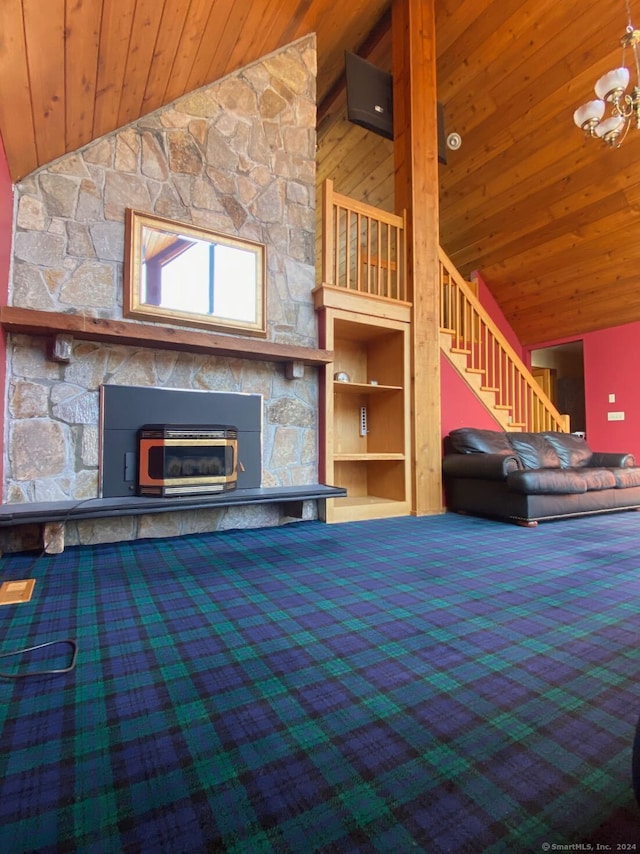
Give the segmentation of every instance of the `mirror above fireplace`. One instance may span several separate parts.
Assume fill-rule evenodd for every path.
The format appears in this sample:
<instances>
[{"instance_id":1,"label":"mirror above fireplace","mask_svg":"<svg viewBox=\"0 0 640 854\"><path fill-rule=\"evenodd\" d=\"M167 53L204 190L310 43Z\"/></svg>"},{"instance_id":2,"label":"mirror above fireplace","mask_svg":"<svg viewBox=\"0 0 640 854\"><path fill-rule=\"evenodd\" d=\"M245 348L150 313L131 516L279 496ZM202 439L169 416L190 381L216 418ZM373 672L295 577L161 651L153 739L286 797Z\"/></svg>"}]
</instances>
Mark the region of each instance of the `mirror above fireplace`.
<instances>
[{"instance_id":1,"label":"mirror above fireplace","mask_svg":"<svg viewBox=\"0 0 640 854\"><path fill-rule=\"evenodd\" d=\"M218 233L180 222L129 209L127 213L126 234L125 279L123 310L125 316L143 320L199 327L266 337L265 262L265 246L259 243Z\"/></svg>"}]
</instances>

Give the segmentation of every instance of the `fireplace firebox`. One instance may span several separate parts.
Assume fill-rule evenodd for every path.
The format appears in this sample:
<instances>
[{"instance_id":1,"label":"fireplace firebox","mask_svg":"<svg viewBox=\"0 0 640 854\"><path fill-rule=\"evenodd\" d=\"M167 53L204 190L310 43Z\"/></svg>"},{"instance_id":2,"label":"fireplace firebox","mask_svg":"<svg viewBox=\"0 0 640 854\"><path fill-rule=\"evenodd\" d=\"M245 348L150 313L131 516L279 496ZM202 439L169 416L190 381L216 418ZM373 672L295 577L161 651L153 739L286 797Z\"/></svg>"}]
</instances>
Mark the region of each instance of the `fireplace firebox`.
<instances>
[{"instance_id":1,"label":"fireplace firebox","mask_svg":"<svg viewBox=\"0 0 640 854\"><path fill-rule=\"evenodd\" d=\"M225 467L229 472L225 477L232 478L223 488L229 489L234 481L238 490L260 488L262 471L262 423L263 399L260 394L152 387L109 385L100 386L99 476L101 498L124 497L139 493L139 454L140 431L148 427L195 427L199 430L210 427L225 429L229 425L237 430L237 458L236 465L237 482L233 480L233 466L225 456ZM222 489L210 489L210 484L200 481L195 496ZM223 457L219 445L216 450L205 452L210 456ZM157 487L163 486L155 476L148 486ZM168 494L161 492L144 493L149 496ZM171 495L188 495L186 491ZM182 441L182 436L171 437ZM187 457L193 452L183 452ZM163 457L158 450L154 454Z\"/></svg>"},{"instance_id":2,"label":"fireplace firebox","mask_svg":"<svg viewBox=\"0 0 640 854\"><path fill-rule=\"evenodd\" d=\"M228 491L236 488L238 475L238 429L231 425L156 424L144 424L138 431L138 495L164 496L195 495Z\"/></svg>"}]
</instances>

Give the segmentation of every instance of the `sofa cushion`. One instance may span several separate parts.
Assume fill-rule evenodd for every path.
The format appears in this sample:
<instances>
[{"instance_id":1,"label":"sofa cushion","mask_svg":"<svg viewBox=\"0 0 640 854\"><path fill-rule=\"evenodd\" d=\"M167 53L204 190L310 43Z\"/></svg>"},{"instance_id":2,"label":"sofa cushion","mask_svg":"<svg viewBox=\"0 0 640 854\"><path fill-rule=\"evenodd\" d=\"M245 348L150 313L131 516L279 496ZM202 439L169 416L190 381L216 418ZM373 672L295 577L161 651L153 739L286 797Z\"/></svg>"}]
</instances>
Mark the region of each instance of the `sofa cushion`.
<instances>
[{"instance_id":1,"label":"sofa cushion","mask_svg":"<svg viewBox=\"0 0 640 854\"><path fill-rule=\"evenodd\" d=\"M562 468L575 468L589 465L593 454L586 441L583 437L570 433L562 433L549 431L544 434L545 438L549 444L553 446L560 460L560 464Z\"/></svg>"},{"instance_id":2,"label":"sofa cushion","mask_svg":"<svg viewBox=\"0 0 640 854\"><path fill-rule=\"evenodd\" d=\"M612 473L617 488L627 488L640 486L640 467L627 468L625 467L615 467L608 470Z\"/></svg>"},{"instance_id":3,"label":"sofa cushion","mask_svg":"<svg viewBox=\"0 0 640 854\"><path fill-rule=\"evenodd\" d=\"M545 434L539 433L513 433L509 435L509 440L513 450L520 458L526 469L552 468L560 468L560 459L555 449L545 438Z\"/></svg>"},{"instance_id":4,"label":"sofa cushion","mask_svg":"<svg viewBox=\"0 0 640 854\"><path fill-rule=\"evenodd\" d=\"M610 469L588 468L571 469L549 468L532 469L516 472L510 472L507 476L507 484L509 489L525 494L581 494L591 491L598 491L616 487L616 478Z\"/></svg>"},{"instance_id":5,"label":"sofa cushion","mask_svg":"<svg viewBox=\"0 0 640 854\"><path fill-rule=\"evenodd\" d=\"M543 494L583 494L587 492L587 485L580 473L558 468L544 468L540 469L530 469L508 473L506 481L509 490L526 495Z\"/></svg>"},{"instance_id":6,"label":"sofa cushion","mask_svg":"<svg viewBox=\"0 0 640 854\"><path fill-rule=\"evenodd\" d=\"M475 428L457 428L450 432L449 437L451 448L458 453L484 453L513 455L513 450L504 432Z\"/></svg>"},{"instance_id":7,"label":"sofa cushion","mask_svg":"<svg viewBox=\"0 0 640 854\"><path fill-rule=\"evenodd\" d=\"M608 489L616 487L616 479L610 469L601 468L580 467L572 470L575 474L583 479L586 485L587 491L594 491ZM569 473L569 469L564 469L567 473Z\"/></svg>"}]
</instances>

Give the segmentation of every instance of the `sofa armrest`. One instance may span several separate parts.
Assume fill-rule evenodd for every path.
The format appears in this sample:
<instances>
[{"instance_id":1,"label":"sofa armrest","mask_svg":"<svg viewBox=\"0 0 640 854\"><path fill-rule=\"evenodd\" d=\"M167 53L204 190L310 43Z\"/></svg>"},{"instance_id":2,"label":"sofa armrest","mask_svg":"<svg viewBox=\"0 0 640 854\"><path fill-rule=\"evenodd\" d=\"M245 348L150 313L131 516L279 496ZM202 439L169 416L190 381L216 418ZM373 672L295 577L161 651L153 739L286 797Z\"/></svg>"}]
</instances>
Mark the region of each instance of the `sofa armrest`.
<instances>
[{"instance_id":1,"label":"sofa armrest","mask_svg":"<svg viewBox=\"0 0 640 854\"><path fill-rule=\"evenodd\" d=\"M629 453L618 453L594 452L588 464L589 467L621 467L623 468L635 466L635 458L633 454Z\"/></svg>"},{"instance_id":2,"label":"sofa armrest","mask_svg":"<svg viewBox=\"0 0 640 854\"><path fill-rule=\"evenodd\" d=\"M443 477L457 477L490 480L505 480L508 473L522 469L522 464L517 456L502 454L489 454L480 453L476 454L454 454L446 455L443 460Z\"/></svg>"}]
</instances>

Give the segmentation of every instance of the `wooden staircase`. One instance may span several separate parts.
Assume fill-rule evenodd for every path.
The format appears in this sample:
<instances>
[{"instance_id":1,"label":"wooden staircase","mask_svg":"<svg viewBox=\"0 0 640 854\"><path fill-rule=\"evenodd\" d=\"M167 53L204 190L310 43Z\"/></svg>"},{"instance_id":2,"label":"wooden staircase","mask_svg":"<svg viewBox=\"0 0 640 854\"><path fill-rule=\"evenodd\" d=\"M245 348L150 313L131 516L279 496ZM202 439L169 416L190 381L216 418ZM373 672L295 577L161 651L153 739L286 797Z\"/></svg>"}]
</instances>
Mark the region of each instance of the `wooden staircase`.
<instances>
[{"instance_id":1,"label":"wooden staircase","mask_svg":"<svg viewBox=\"0 0 640 854\"><path fill-rule=\"evenodd\" d=\"M507 404L496 403L496 396L498 389L486 386L483 373L480 369L468 368L469 350L463 350L452 347L452 335L450 331L440 331L440 343L441 349L447 359L489 413L505 431L518 431L524 428L524 424L512 422L511 407Z\"/></svg>"},{"instance_id":2,"label":"wooden staircase","mask_svg":"<svg viewBox=\"0 0 640 854\"><path fill-rule=\"evenodd\" d=\"M569 432L569 416L560 414L479 301L470 284L464 280L445 253L440 248L440 344L444 355L480 401L505 431L538 431L553 430Z\"/></svg>"}]
</instances>

